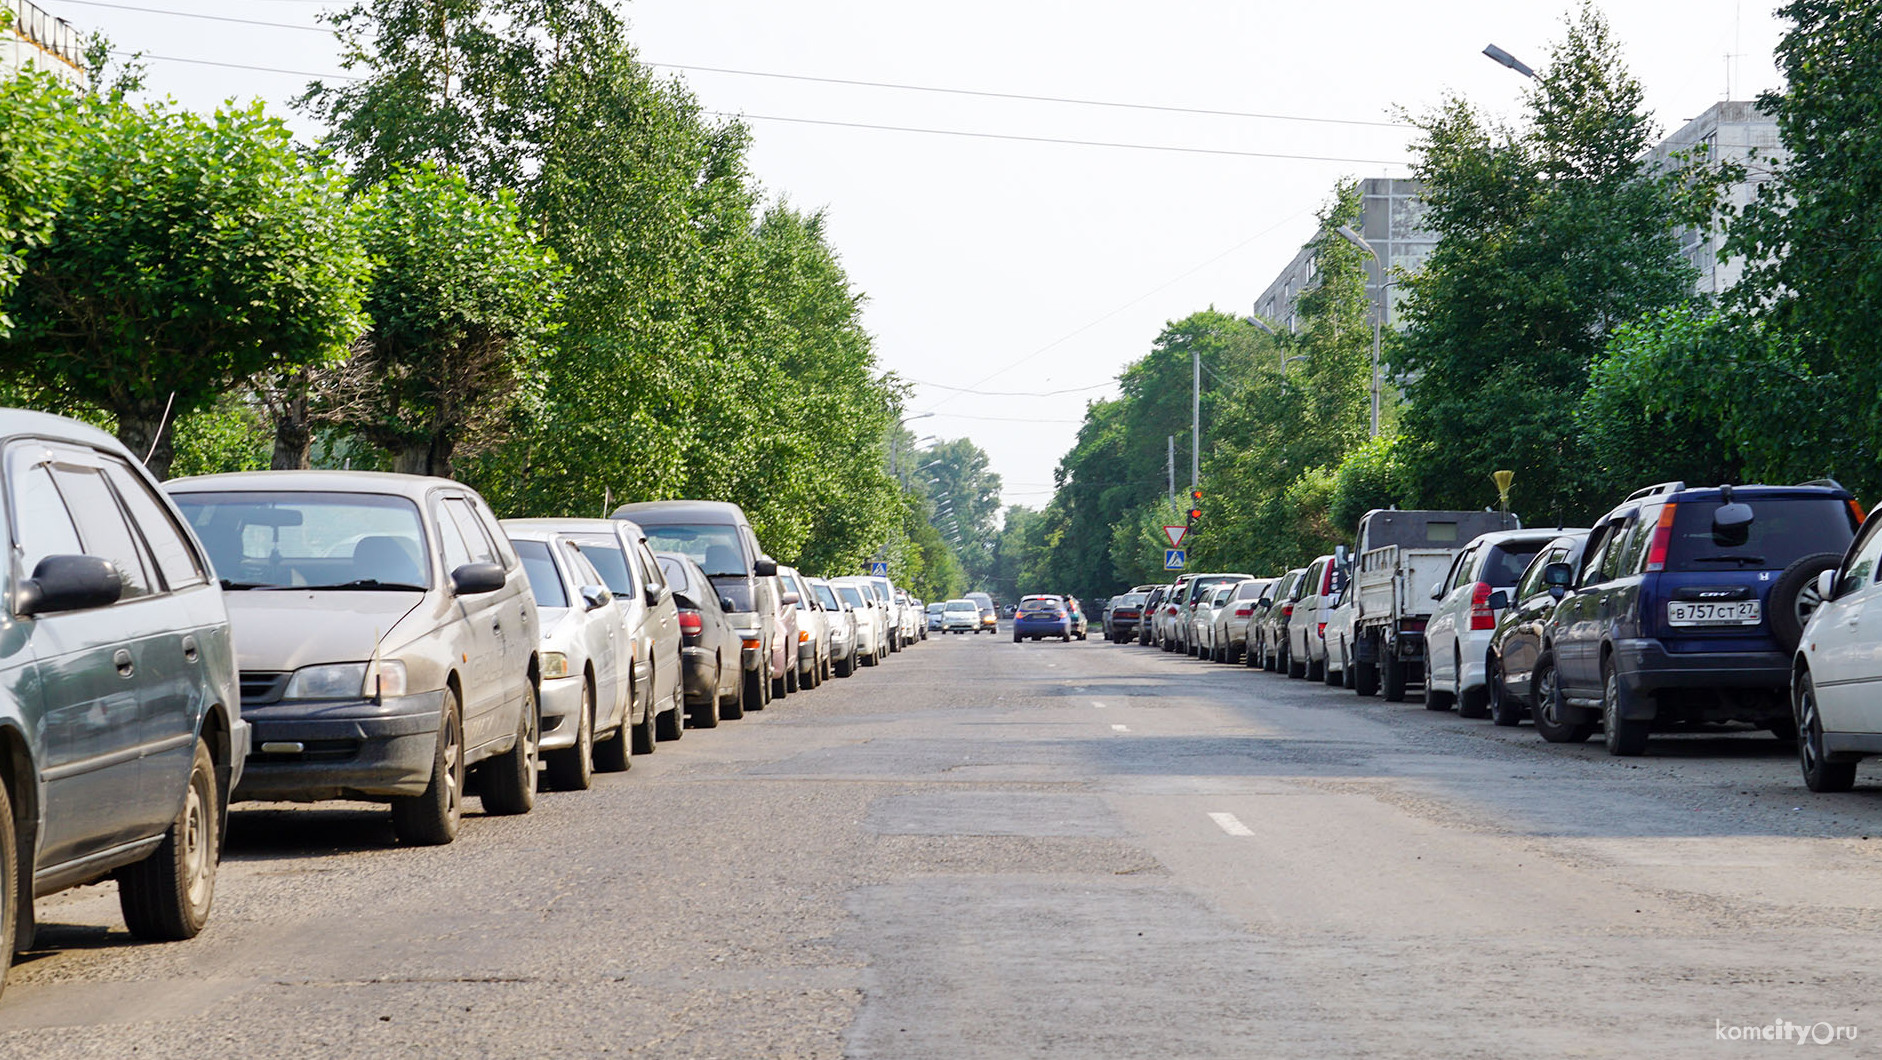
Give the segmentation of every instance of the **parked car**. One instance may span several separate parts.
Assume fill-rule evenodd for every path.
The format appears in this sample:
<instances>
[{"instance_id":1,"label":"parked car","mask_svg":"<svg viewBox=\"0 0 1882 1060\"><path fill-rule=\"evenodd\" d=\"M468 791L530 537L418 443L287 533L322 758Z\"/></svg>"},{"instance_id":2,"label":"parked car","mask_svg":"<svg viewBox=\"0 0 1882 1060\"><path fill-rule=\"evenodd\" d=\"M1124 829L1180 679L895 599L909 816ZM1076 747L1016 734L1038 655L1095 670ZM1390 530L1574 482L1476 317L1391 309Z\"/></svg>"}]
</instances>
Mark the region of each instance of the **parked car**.
<instances>
[{"instance_id":1,"label":"parked car","mask_svg":"<svg viewBox=\"0 0 1882 1060\"><path fill-rule=\"evenodd\" d=\"M931 602L926 605L926 625L931 630L946 631L943 621L943 614L946 602ZM978 627L978 608L975 608L975 619L976 631Z\"/></svg>"},{"instance_id":2,"label":"parked car","mask_svg":"<svg viewBox=\"0 0 1882 1060\"><path fill-rule=\"evenodd\" d=\"M229 793L243 780L251 733L240 702L230 617L200 544L136 458L113 438L76 420L6 409L0 413L5 449L4 482L15 566L8 566L7 648L0 660L8 693L0 706L0 863L7 875L0 896L0 985L18 941L33 937L35 898L115 876L122 916L133 938L178 941L197 935L210 917Z\"/></svg>"},{"instance_id":3,"label":"parked car","mask_svg":"<svg viewBox=\"0 0 1882 1060\"><path fill-rule=\"evenodd\" d=\"M1328 656L1325 635L1327 620L1334 607L1342 581L1334 555L1323 555L1312 561L1299 587L1300 595L1288 623L1288 677L1323 680Z\"/></svg>"},{"instance_id":4,"label":"parked car","mask_svg":"<svg viewBox=\"0 0 1882 1060\"><path fill-rule=\"evenodd\" d=\"M1247 580L1251 575L1235 573L1204 573L1191 576L1174 598L1176 609L1171 626L1176 639L1175 650L1194 656L1198 654L1195 636L1197 631L1194 616L1195 604L1207 593L1222 584Z\"/></svg>"},{"instance_id":5,"label":"parked car","mask_svg":"<svg viewBox=\"0 0 1882 1060\"><path fill-rule=\"evenodd\" d=\"M1594 525L1580 565L1554 564L1544 579L1568 590L1549 618L1536 682L1547 685L1544 670L1555 673L1552 690L1569 739L1602 729L1611 755L1641 755L1654 728L1685 722L1743 722L1770 729L1783 739L1795 735L1789 689L1794 655L1808 611L1817 604L1817 577L1838 565L1862 519L1851 494L1834 483L1697 488L1674 482L1638 490Z\"/></svg>"},{"instance_id":6,"label":"parked car","mask_svg":"<svg viewBox=\"0 0 1882 1060\"><path fill-rule=\"evenodd\" d=\"M1435 604L1428 594L1465 545L1486 532L1520 529L1520 522L1513 514L1489 511L1429 511L1375 509L1366 513L1358 523L1356 556L1352 559L1356 606L1352 652L1356 693L1368 697L1382 689L1387 702L1403 701L1409 684L1424 680L1425 630ZM1342 567L1348 562L1343 550L1335 550Z\"/></svg>"},{"instance_id":7,"label":"parked car","mask_svg":"<svg viewBox=\"0 0 1882 1060\"><path fill-rule=\"evenodd\" d=\"M1327 647L1324 681L1326 685L1354 689L1356 676L1351 663L1354 625L1357 609L1353 581L1348 570L1342 568L1341 587L1327 616L1324 637Z\"/></svg>"},{"instance_id":8,"label":"parked car","mask_svg":"<svg viewBox=\"0 0 1882 1060\"><path fill-rule=\"evenodd\" d=\"M928 630L923 618L925 603L913 595L904 591L900 591L902 596L904 627L908 643L912 644L926 639Z\"/></svg>"},{"instance_id":9,"label":"parked car","mask_svg":"<svg viewBox=\"0 0 1882 1060\"><path fill-rule=\"evenodd\" d=\"M1506 593L1488 651L1486 679L1491 719L1497 726L1514 727L1531 714L1532 704L1536 702L1532 676L1535 663L1541 654L1548 617L1565 594L1564 587L1547 585L1544 577L1550 564L1579 564L1589 531L1573 530L1560 533L1539 551L1519 578L1516 588ZM1564 724L1548 710L1535 715L1536 726L1547 738ZM1553 706L1553 695L1543 697L1542 706ZM1491 604L1499 602L1493 592Z\"/></svg>"},{"instance_id":10,"label":"parked car","mask_svg":"<svg viewBox=\"0 0 1882 1060\"><path fill-rule=\"evenodd\" d=\"M969 592L963 597L975 602L980 611L982 626L984 630L997 633L999 612L989 594L978 592Z\"/></svg>"},{"instance_id":11,"label":"parked car","mask_svg":"<svg viewBox=\"0 0 1882 1060\"><path fill-rule=\"evenodd\" d=\"M1238 663L1246 652L1248 627L1259 606L1260 599L1272 586L1276 579L1268 578L1256 578L1236 585L1221 607L1216 610L1212 621L1214 628L1211 638L1215 661L1230 664Z\"/></svg>"},{"instance_id":12,"label":"parked car","mask_svg":"<svg viewBox=\"0 0 1882 1060\"><path fill-rule=\"evenodd\" d=\"M693 559L706 573L719 593L733 601L732 620L741 637L741 661L748 686L743 698L746 710L761 710L771 699L770 665L778 626L772 617L779 612L776 561L763 552L744 512L734 503L683 500L629 504L618 507L613 517L632 520L642 527L652 550L679 553Z\"/></svg>"},{"instance_id":13,"label":"parked car","mask_svg":"<svg viewBox=\"0 0 1882 1060\"><path fill-rule=\"evenodd\" d=\"M857 663L857 617L851 606L837 591L836 587L825 579L809 579L813 593L824 610L830 630L830 657L832 674L837 677L848 677L853 673Z\"/></svg>"},{"instance_id":14,"label":"parked car","mask_svg":"<svg viewBox=\"0 0 1882 1060\"><path fill-rule=\"evenodd\" d=\"M787 593L796 597L793 605L797 613L798 634L796 638L795 664L797 669L796 685L800 688L816 688L830 673L829 623L807 579L793 568L781 567L779 576L784 583Z\"/></svg>"},{"instance_id":15,"label":"parked car","mask_svg":"<svg viewBox=\"0 0 1882 1060\"><path fill-rule=\"evenodd\" d=\"M1114 643L1122 643L1136 640L1149 593L1133 591L1113 598L1105 631L1107 640Z\"/></svg>"},{"instance_id":16,"label":"parked car","mask_svg":"<svg viewBox=\"0 0 1882 1060\"><path fill-rule=\"evenodd\" d=\"M1260 659L1260 668L1273 672L1285 672L1287 668L1287 656L1289 636L1288 624L1304 585L1307 568L1289 570L1280 578L1255 622L1253 636Z\"/></svg>"},{"instance_id":17,"label":"parked car","mask_svg":"<svg viewBox=\"0 0 1882 1060\"><path fill-rule=\"evenodd\" d=\"M838 578L831 582L841 599L852 608L856 632L856 660L864 666L877 666L887 652L886 642L888 637L886 612L875 599L872 588L859 578Z\"/></svg>"},{"instance_id":18,"label":"parked car","mask_svg":"<svg viewBox=\"0 0 1882 1060\"><path fill-rule=\"evenodd\" d=\"M1052 595L1030 595L1022 598L1013 621L1013 637L1015 644L1026 639L1038 640L1042 637L1057 637L1063 641L1070 641L1072 636L1070 612L1063 598Z\"/></svg>"},{"instance_id":19,"label":"parked car","mask_svg":"<svg viewBox=\"0 0 1882 1060\"><path fill-rule=\"evenodd\" d=\"M503 526L521 562L537 607L540 631L541 687L539 706L540 749L547 786L562 791L587 790L592 784L597 725L614 727L617 750L620 731L629 706L631 647L624 618L599 573L566 538L553 530Z\"/></svg>"},{"instance_id":20,"label":"parked car","mask_svg":"<svg viewBox=\"0 0 1882 1060\"><path fill-rule=\"evenodd\" d=\"M1153 588L1146 596L1139 620L1137 631L1137 641L1140 646L1153 646L1157 644L1156 633L1156 622L1163 612L1166 599L1171 590L1170 586L1159 585Z\"/></svg>"},{"instance_id":21,"label":"parked car","mask_svg":"<svg viewBox=\"0 0 1882 1060\"><path fill-rule=\"evenodd\" d=\"M1168 588L1153 618L1153 642L1165 652L1175 652L1179 646L1176 631L1177 618L1182 595L1186 593L1189 582L1196 576L1187 573L1179 576Z\"/></svg>"},{"instance_id":22,"label":"parked car","mask_svg":"<svg viewBox=\"0 0 1882 1060\"><path fill-rule=\"evenodd\" d=\"M1081 602L1077 598L1068 596L1064 598L1068 612L1068 618L1073 638L1079 640L1086 640L1088 636L1088 620L1083 610Z\"/></svg>"},{"instance_id":23,"label":"parked car","mask_svg":"<svg viewBox=\"0 0 1882 1060\"><path fill-rule=\"evenodd\" d=\"M907 626L902 607L897 598L897 588L889 577L873 576L862 576L862 580L870 585L875 595L885 609L889 634L887 643L890 654L899 653L907 642L905 635Z\"/></svg>"},{"instance_id":24,"label":"parked car","mask_svg":"<svg viewBox=\"0 0 1882 1060\"><path fill-rule=\"evenodd\" d=\"M1813 792L1846 792L1854 786L1858 764L1865 757L1882 753L1882 700L1875 694L1882 676L1882 654L1873 618L1882 614L1882 518L1872 512L1837 568L1821 573L1813 589L1819 600L1802 633L1793 660L1791 695L1801 769L1806 786ZM1864 628L1865 616L1873 620Z\"/></svg>"},{"instance_id":25,"label":"parked car","mask_svg":"<svg viewBox=\"0 0 1882 1060\"><path fill-rule=\"evenodd\" d=\"M1444 710L1454 705L1463 718L1489 717L1489 691L1486 677L1490 646L1500 612L1533 558L1565 530L1498 531L1480 535L1460 552L1444 578L1432 588L1430 595L1437 603L1425 631L1427 670L1425 698L1427 709Z\"/></svg>"},{"instance_id":26,"label":"parked car","mask_svg":"<svg viewBox=\"0 0 1882 1060\"><path fill-rule=\"evenodd\" d=\"M677 739L686 718L681 632L672 593L638 523L623 519L546 518L504 520L505 529L547 530L565 535L597 569L624 617L627 633L625 676L627 688L624 714L611 711L597 719L595 764L603 772L626 770L632 764L628 755L653 753L657 740Z\"/></svg>"},{"instance_id":27,"label":"parked car","mask_svg":"<svg viewBox=\"0 0 1882 1060\"><path fill-rule=\"evenodd\" d=\"M942 632L962 634L972 633L978 635L981 627L979 610L972 600L964 599L948 600L941 604L941 628Z\"/></svg>"},{"instance_id":28,"label":"parked car","mask_svg":"<svg viewBox=\"0 0 1882 1060\"><path fill-rule=\"evenodd\" d=\"M342 798L390 801L395 834L407 844L444 844L456 838L470 780L489 814L524 814L534 806L538 771L539 695L543 674L538 616L520 560L480 496L460 483L439 478L343 471L281 471L213 475L172 480L165 487L205 547L224 588L235 636L244 715L251 722L256 749L234 794L237 799L316 801Z\"/></svg>"},{"instance_id":29,"label":"parked car","mask_svg":"<svg viewBox=\"0 0 1882 1060\"><path fill-rule=\"evenodd\" d=\"M683 695L695 727L713 728L722 720L742 719L749 685L741 662L743 651L741 636L735 625L735 602L721 594L709 576L691 557L677 553L660 553L655 556L663 582L669 587L682 637Z\"/></svg>"},{"instance_id":30,"label":"parked car","mask_svg":"<svg viewBox=\"0 0 1882 1060\"><path fill-rule=\"evenodd\" d=\"M1225 582L1217 584L1201 594L1191 609L1189 641L1196 646L1197 658L1214 659L1216 653L1214 640L1216 611L1228 601L1238 583Z\"/></svg>"}]
</instances>

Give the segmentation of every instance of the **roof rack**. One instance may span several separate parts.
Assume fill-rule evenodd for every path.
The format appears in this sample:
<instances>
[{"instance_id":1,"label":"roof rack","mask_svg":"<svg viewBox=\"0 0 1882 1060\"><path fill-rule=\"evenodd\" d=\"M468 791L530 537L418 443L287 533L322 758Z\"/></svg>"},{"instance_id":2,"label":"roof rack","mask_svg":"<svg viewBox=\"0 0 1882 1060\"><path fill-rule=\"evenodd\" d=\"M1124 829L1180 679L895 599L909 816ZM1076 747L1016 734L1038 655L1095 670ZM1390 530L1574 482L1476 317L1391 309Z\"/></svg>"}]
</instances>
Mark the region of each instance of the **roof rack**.
<instances>
[{"instance_id":1,"label":"roof rack","mask_svg":"<svg viewBox=\"0 0 1882 1060\"><path fill-rule=\"evenodd\" d=\"M1848 492L1842 484L1831 478L1825 477L1810 480L1797 485L1807 487L1824 487L1844 492Z\"/></svg>"},{"instance_id":2,"label":"roof rack","mask_svg":"<svg viewBox=\"0 0 1882 1060\"><path fill-rule=\"evenodd\" d=\"M1648 497L1657 496L1680 491L1686 488L1686 484L1682 481L1669 481L1641 488L1631 493L1626 497L1624 503Z\"/></svg>"}]
</instances>

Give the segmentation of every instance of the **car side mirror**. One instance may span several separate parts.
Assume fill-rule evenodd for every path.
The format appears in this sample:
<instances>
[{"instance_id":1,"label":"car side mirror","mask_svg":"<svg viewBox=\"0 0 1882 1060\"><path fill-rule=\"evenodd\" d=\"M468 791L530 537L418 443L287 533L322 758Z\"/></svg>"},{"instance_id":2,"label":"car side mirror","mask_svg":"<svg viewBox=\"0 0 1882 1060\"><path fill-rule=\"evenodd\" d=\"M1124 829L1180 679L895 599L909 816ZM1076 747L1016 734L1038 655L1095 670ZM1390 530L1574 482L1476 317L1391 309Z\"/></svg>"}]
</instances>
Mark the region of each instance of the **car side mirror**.
<instances>
[{"instance_id":1,"label":"car side mirror","mask_svg":"<svg viewBox=\"0 0 1882 1060\"><path fill-rule=\"evenodd\" d=\"M783 594L780 599L782 604L788 606L796 605L800 601L801 597L797 592L791 591Z\"/></svg>"},{"instance_id":2,"label":"car side mirror","mask_svg":"<svg viewBox=\"0 0 1882 1060\"><path fill-rule=\"evenodd\" d=\"M737 609L733 600L728 596L719 596L719 603L723 611L730 612L735 612Z\"/></svg>"},{"instance_id":3,"label":"car side mirror","mask_svg":"<svg viewBox=\"0 0 1882 1060\"><path fill-rule=\"evenodd\" d=\"M1544 584L1552 589L1558 589L1565 590L1572 585L1574 578L1574 569L1570 564L1562 562L1555 562L1547 565L1544 571Z\"/></svg>"},{"instance_id":4,"label":"car side mirror","mask_svg":"<svg viewBox=\"0 0 1882 1060\"><path fill-rule=\"evenodd\" d=\"M1489 608L1493 610L1503 610L1509 606L1509 596L1506 590L1496 590L1489 596L1488 603Z\"/></svg>"},{"instance_id":5,"label":"car side mirror","mask_svg":"<svg viewBox=\"0 0 1882 1060\"><path fill-rule=\"evenodd\" d=\"M777 574L778 564L775 559L766 555L760 555L755 561L753 567L754 575L761 577L771 577Z\"/></svg>"},{"instance_id":6,"label":"car side mirror","mask_svg":"<svg viewBox=\"0 0 1882 1060\"><path fill-rule=\"evenodd\" d=\"M585 609L591 611L604 607L612 601L612 596L605 587L594 585L587 585L580 588L579 593L585 605Z\"/></svg>"},{"instance_id":7,"label":"car side mirror","mask_svg":"<svg viewBox=\"0 0 1882 1060\"><path fill-rule=\"evenodd\" d=\"M1818 596L1823 600L1834 599L1836 586L1840 571L1835 568L1821 572L1817 579L1816 588Z\"/></svg>"},{"instance_id":8,"label":"car side mirror","mask_svg":"<svg viewBox=\"0 0 1882 1060\"><path fill-rule=\"evenodd\" d=\"M647 606L657 606L665 600L665 592L662 588L649 584L643 589L643 599Z\"/></svg>"},{"instance_id":9,"label":"car side mirror","mask_svg":"<svg viewBox=\"0 0 1882 1060\"><path fill-rule=\"evenodd\" d=\"M1272 606L1274 600L1270 597L1264 596L1258 599L1257 606L1263 608L1268 608Z\"/></svg>"},{"instance_id":10,"label":"car side mirror","mask_svg":"<svg viewBox=\"0 0 1882 1060\"><path fill-rule=\"evenodd\" d=\"M455 593L461 596L482 595L502 589L507 583L507 576L501 565L493 562L475 562L460 566L451 573L451 580Z\"/></svg>"},{"instance_id":11,"label":"car side mirror","mask_svg":"<svg viewBox=\"0 0 1882 1060\"><path fill-rule=\"evenodd\" d=\"M112 605L122 597L123 585L120 573L114 564L103 558L84 555L48 555L36 565L32 578L22 581L15 595L15 611L22 617L53 613L93 609Z\"/></svg>"},{"instance_id":12,"label":"car side mirror","mask_svg":"<svg viewBox=\"0 0 1882 1060\"><path fill-rule=\"evenodd\" d=\"M1431 599L1436 600L1442 600L1445 595L1443 582L1439 582L1432 590L1430 594Z\"/></svg>"}]
</instances>

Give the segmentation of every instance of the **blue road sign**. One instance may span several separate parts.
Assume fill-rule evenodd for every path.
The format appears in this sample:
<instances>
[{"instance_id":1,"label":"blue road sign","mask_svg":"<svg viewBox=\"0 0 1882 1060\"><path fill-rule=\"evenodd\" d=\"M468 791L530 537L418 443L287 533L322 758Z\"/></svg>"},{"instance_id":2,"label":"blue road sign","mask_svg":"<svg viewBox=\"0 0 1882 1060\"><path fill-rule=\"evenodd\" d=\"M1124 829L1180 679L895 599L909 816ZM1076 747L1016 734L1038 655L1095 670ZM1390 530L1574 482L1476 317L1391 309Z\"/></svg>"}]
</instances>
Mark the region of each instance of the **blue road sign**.
<instances>
[{"instance_id":1,"label":"blue road sign","mask_svg":"<svg viewBox=\"0 0 1882 1060\"><path fill-rule=\"evenodd\" d=\"M1186 549L1166 549L1164 569L1169 570L1181 570L1185 568L1186 562Z\"/></svg>"},{"instance_id":2,"label":"blue road sign","mask_svg":"<svg viewBox=\"0 0 1882 1060\"><path fill-rule=\"evenodd\" d=\"M875 561L870 564L870 576L875 577L889 577L889 563L885 561Z\"/></svg>"}]
</instances>

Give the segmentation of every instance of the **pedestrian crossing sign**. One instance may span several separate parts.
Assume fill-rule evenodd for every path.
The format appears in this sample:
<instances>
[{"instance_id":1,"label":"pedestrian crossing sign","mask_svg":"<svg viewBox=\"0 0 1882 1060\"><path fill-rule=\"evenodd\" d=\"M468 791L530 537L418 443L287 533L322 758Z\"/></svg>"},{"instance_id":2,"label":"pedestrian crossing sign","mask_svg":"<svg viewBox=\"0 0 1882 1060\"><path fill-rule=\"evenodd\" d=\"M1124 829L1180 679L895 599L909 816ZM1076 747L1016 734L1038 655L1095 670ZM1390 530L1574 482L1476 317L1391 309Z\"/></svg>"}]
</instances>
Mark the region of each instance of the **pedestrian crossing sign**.
<instances>
[{"instance_id":1,"label":"pedestrian crossing sign","mask_svg":"<svg viewBox=\"0 0 1882 1060\"><path fill-rule=\"evenodd\" d=\"M889 577L889 563L885 561L875 561L870 564L870 576L875 577Z\"/></svg>"},{"instance_id":2,"label":"pedestrian crossing sign","mask_svg":"<svg viewBox=\"0 0 1882 1060\"><path fill-rule=\"evenodd\" d=\"M1186 562L1186 550L1178 548L1165 549L1165 559L1164 570L1181 570L1185 568Z\"/></svg>"}]
</instances>

